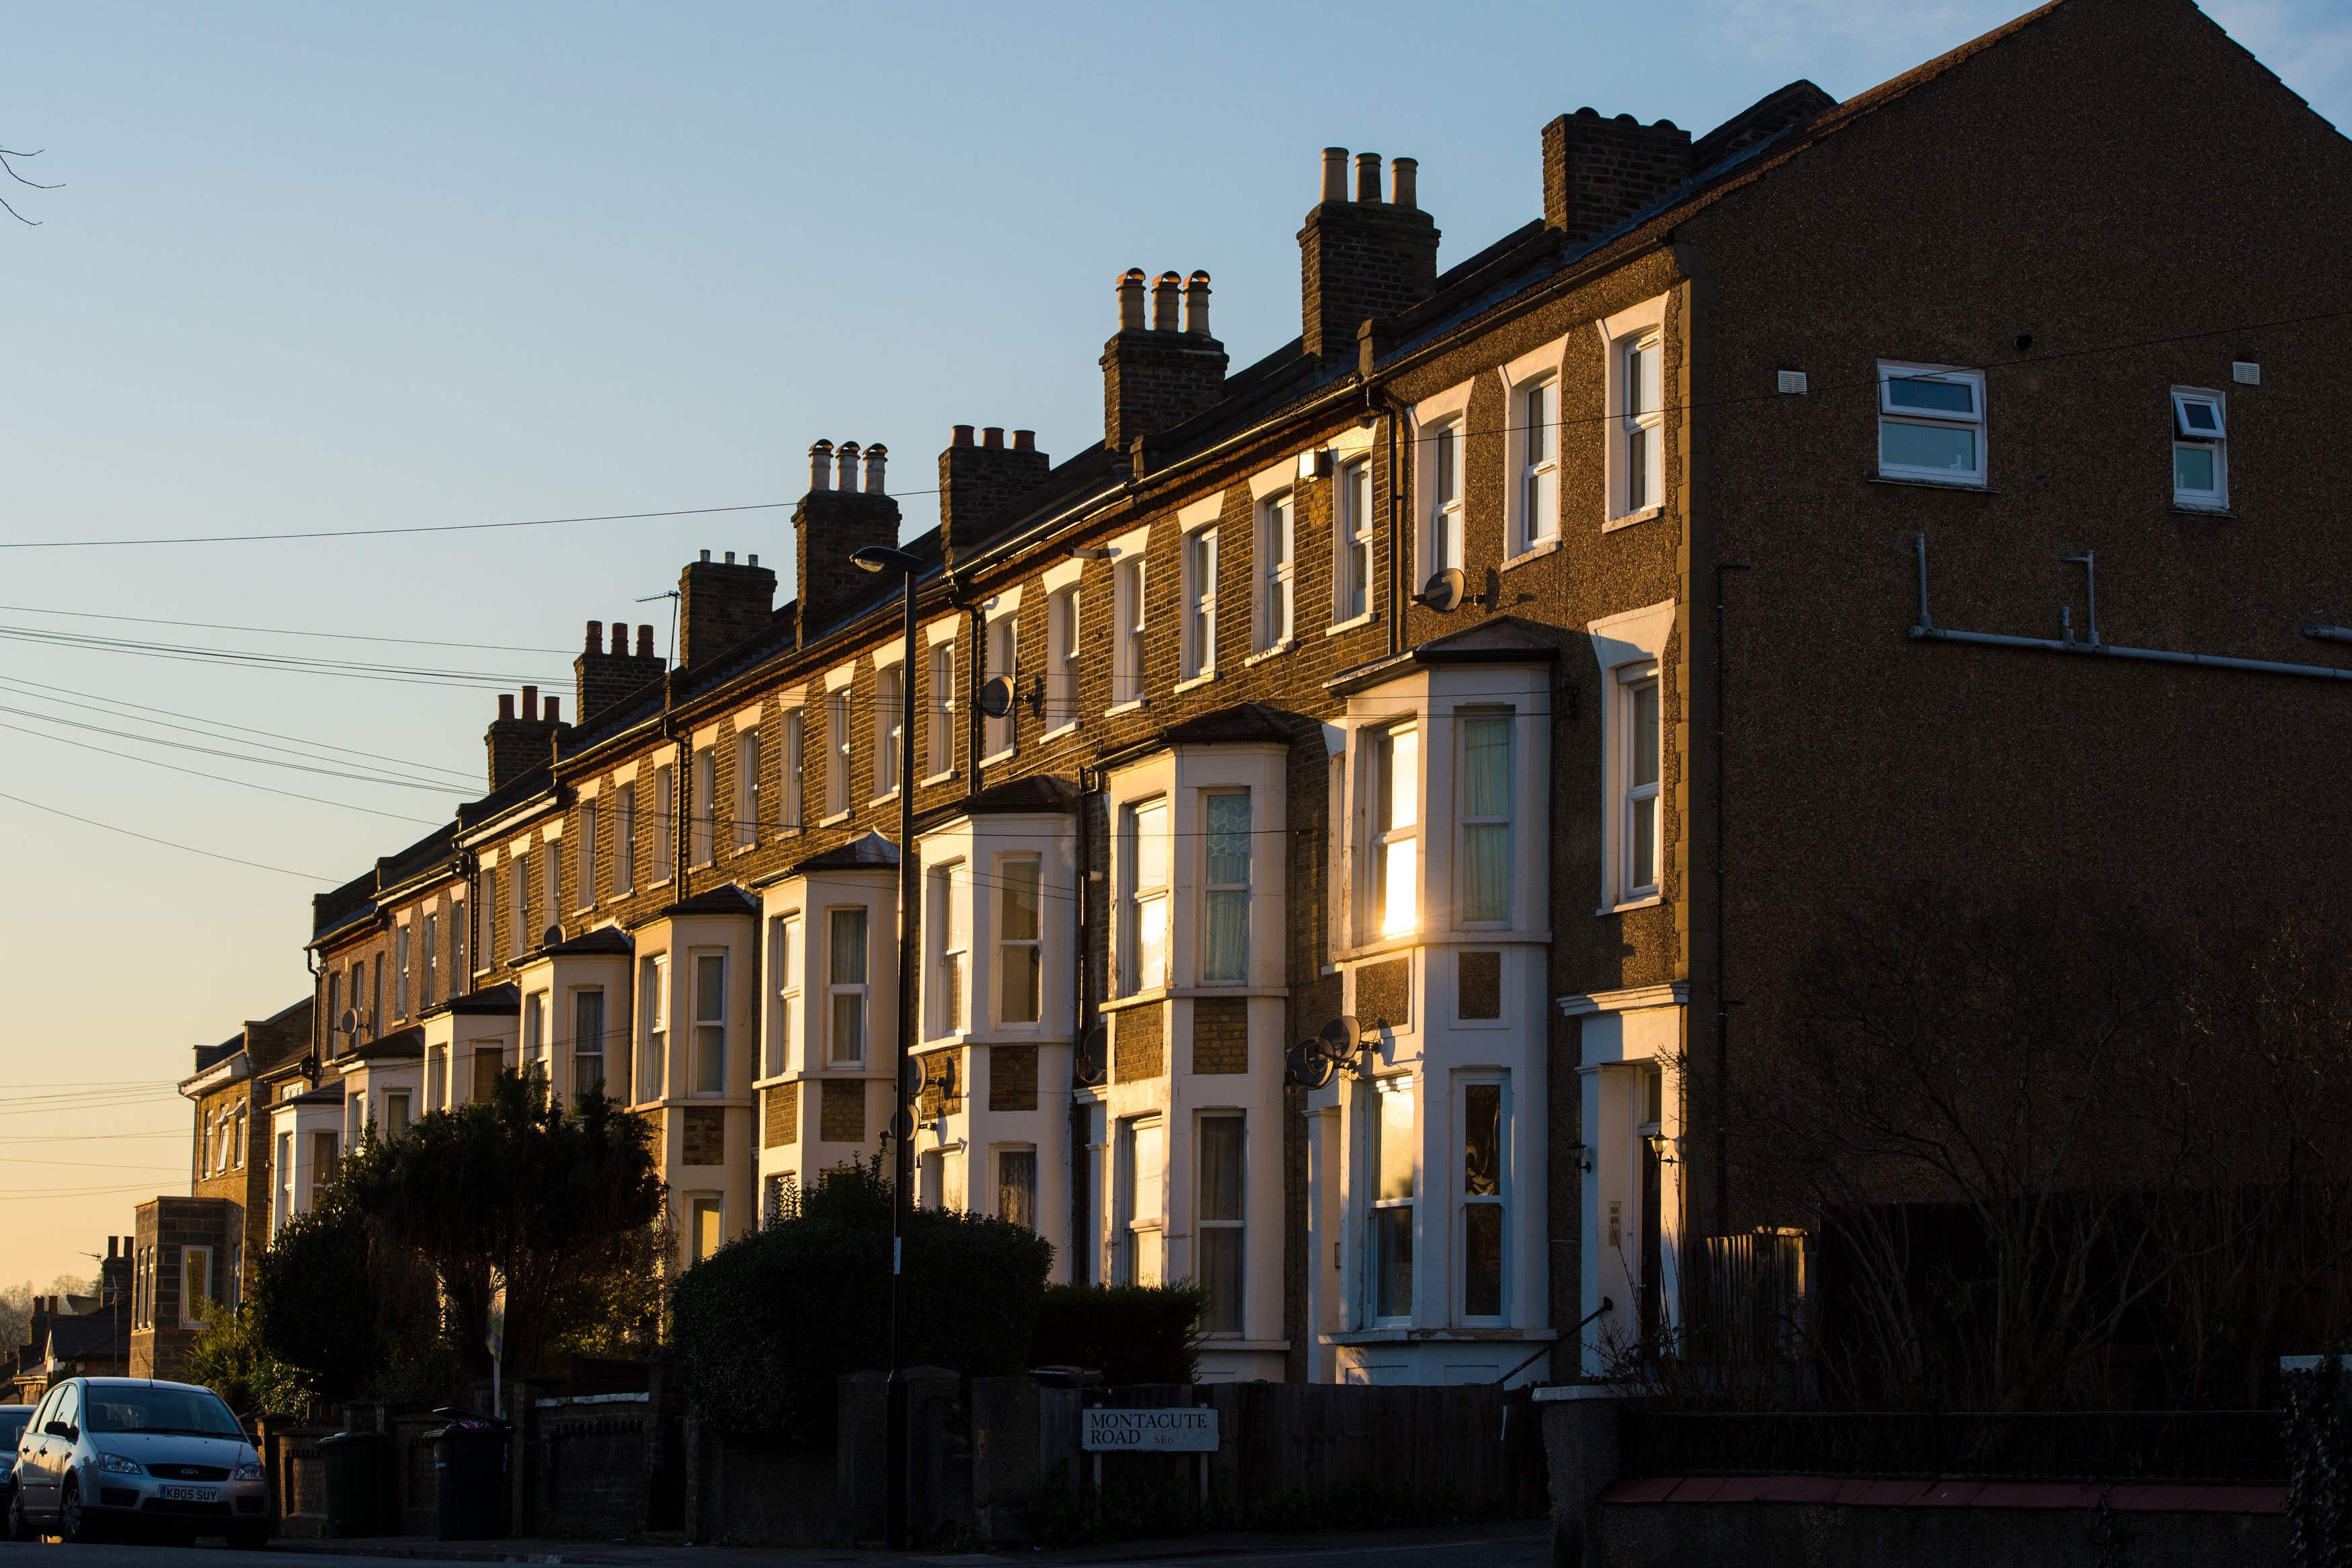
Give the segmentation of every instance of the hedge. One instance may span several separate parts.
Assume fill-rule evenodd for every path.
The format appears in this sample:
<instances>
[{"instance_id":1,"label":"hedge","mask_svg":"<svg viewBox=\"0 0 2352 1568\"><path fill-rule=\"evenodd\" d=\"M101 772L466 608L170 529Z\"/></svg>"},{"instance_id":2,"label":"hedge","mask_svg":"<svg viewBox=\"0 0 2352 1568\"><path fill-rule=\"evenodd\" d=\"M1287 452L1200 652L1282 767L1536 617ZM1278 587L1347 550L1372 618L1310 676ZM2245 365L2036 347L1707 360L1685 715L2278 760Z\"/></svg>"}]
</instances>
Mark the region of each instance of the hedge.
<instances>
[{"instance_id":1,"label":"hedge","mask_svg":"<svg viewBox=\"0 0 2352 1568\"><path fill-rule=\"evenodd\" d=\"M1159 1287L1055 1286L1045 1290L1031 1346L1032 1365L1071 1365L1100 1371L1107 1384L1192 1382L1198 1367L1198 1325L1205 1295L1197 1286L1183 1283Z\"/></svg>"}]
</instances>

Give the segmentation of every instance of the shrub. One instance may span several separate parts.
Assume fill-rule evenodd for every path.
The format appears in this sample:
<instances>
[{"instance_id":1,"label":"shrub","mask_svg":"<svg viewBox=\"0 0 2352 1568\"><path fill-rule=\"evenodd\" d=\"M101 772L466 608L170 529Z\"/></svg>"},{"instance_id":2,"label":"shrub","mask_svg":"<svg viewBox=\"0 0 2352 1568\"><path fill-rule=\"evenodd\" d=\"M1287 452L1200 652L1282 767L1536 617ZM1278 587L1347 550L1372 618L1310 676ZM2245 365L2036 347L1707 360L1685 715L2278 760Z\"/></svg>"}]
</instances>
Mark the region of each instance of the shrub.
<instances>
[{"instance_id":1,"label":"shrub","mask_svg":"<svg viewBox=\"0 0 2352 1568\"><path fill-rule=\"evenodd\" d=\"M364 1218L342 1205L330 1202L289 1219L274 1237L257 1269L251 1307L262 1352L306 1375L318 1394L331 1400L350 1398L368 1388L385 1360L385 1347L372 1304L378 1300L377 1280L370 1266L373 1240Z\"/></svg>"},{"instance_id":2,"label":"shrub","mask_svg":"<svg viewBox=\"0 0 2352 1568\"><path fill-rule=\"evenodd\" d=\"M806 1447L830 1447L836 1429L837 1379L844 1373L887 1366L891 1196L877 1161L822 1172L798 1208L765 1229L733 1242L685 1272L672 1293L677 1351L688 1392L700 1415L737 1440ZM904 1249L902 1363L943 1366L968 1375L1004 1375L1023 1371L1054 1249L1033 1232L1008 1222L961 1213L925 1210L911 1215Z\"/></svg>"},{"instance_id":3,"label":"shrub","mask_svg":"<svg viewBox=\"0 0 2352 1568\"><path fill-rule=\"evenodd\" d=\"M1031 1342L1030 1365L1074 1365L1100 1371L1107 1384L1192 1382L1197 1370L1199 1348L1198 1326L1205 1296L1196 1285L1185 1283L1157 1287L1055 1286L1045 1291Z\"/></svg>"},{"instance_id":4,"label":"shrub","mask_svg":"<svg viewBox=\"0 0 2352 1568\"><path fill-rule=\"evenodd\" d=\"M211 1388L239 1415L308 1417L312 1396L310 1380L302 1373L270 1354L263 1342L254 1305L247 1300L234 1313L217 1301L209 1305L205 1325L190 1346L183 1376Z\"/></svg>"}]
</instances>

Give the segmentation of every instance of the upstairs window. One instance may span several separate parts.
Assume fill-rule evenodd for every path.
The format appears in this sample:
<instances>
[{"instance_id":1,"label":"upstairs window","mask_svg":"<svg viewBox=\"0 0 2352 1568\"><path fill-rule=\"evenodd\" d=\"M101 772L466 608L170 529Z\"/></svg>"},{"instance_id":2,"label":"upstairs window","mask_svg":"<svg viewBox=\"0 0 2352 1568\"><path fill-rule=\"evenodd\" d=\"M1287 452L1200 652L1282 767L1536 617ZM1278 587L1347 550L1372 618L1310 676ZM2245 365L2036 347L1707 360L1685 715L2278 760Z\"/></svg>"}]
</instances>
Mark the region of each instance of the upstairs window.
<instances>
[{"instance_id":1,"label":"upstairs window","mask_svg":"<svg viewBox=\"0 0 2352 1568\"><path fill-rule=\"evenodd\" d=\"M861 1065L866 1055L867 975L867 911L862 907L845 907L829 910L827 968L828 1025L828 1059L835 1067Z\"/></svg>"},{"instance_id":2,"label":"upstairs window","mask_svg":"<svg viewBox=\"0 0 2352 1568\"><path fill-rule=\"evenodd\" d=\"M1247 790L1225 790L1203 794L1205 928L1201 977L1204 984L1238 984L1248 978L1250 889L1252 853L1251 795Z\"/></svg>"},{"instance_id":3,"label":"upstairs window","mask_svg":"<svg viewBox=\"0 0 2352 1568\"><path fill-rule=\"evenodd\" d=\"M1123 815L1123 855L1128 879L1121 930L1123 994L1132 994L1166 984L1170 846L1168 802L1163 796L1127 807Z\"/></svg>"},{"instance_id":4,"label":"upstairs window","mask_svg":"<svg viewBox=\"0 0 2352 1568\"><path fill-rule=\"evenodd\" d=\"M2227 506L2226 427L2223 403L2219 393L2176 387L2170 394L2174 425L2172 447L2174 504L2184 507L2217 510Z\"/></svg>"},{"instance_id":5,"label":"upstairs window","mask_svg":"<svg viewBox=\"0 0 2352 1568\"><path fill-rule=\"evenodd\" d=\"M394 939L395 959L395 975L394 995L394 1016L400 1019L408 1016L410 989L412 927L404 922L396 928Z\"/></svg>"},{"instance_id":6,"label":"upstairs window","mask_svg":"<svg viewBox=\"0 0 2352 1568\"><path fill-rule=\"evenodd\" d=\"M1882 477L1981 486L1985 481L1984 381L1980 372L1881 362L1877 369L1880 392L1879 471Z\"/></svg>"},{"instance_id":7,"label":"upstairs window","mask_svg":"<svg viewBox=\"0 0 2352 1568\"><path fill-rule=\"evenodd\" d=\"M1017 616L1008 614L989 624L986 636L987 678L1003 679L1009 693L1016 689L1018 642ZM987 757L992 758L1012 752L1016 742L1013 711L1009 702L1003 717L985 717L984 750Z\"/></svg>"},{"instance_id":8,"label":"upstairs window","mask_svg":"<svg viewBox=\"0 0 2352 1568\"><path fill-rule=\"evenodd\" d=\"M1514 717L1508 712L1465 713L1460 725L1464 748L1460 818L1462 835L1461 918L1465 923L1507 922L1510 918L1512 882L1511 817L1512 813Z\"/></svg>"},{"instance_id":9,"label":"upstairs window","mask_svg":"<svg viewBox=\"0 0 2352 1568\"><path fill-rule=\"evenodd\" d=\"M1046 710L1045 721L1047 729L1058 729L1076 721L1078 716L1080 640L1079 595L1076 586L1055 593L1048 600L1048 629Z\"/></svg>"},{"instance_id":10,"label":"upstairs window","mask_svg":"<svg viewBox=\"0 0 2352 1568\"><path fill-rule=\"evenodd\" d=\"M698 866L709 863L713 856L713 815L715 796L715 748L707 746L695 751L692 758L690 816L691 844L689 864Z\"/></svg>"},{"instance_id":11,"label":"upstairs window","mask_svg":"<svg viewBox=\"0 0 2352 1568\"><path fill-rule=\"evenodd\" d=\"M1292 493L1286 492L1267 499L1259 509L1259 603L1257 616L1261 651L1288 644L1293 635L1295 518Z\"/></svg>"},{"instance_id":12,"label":"upstairs window","mask_svg":"<svg viewBox=\"0 0 2352 1568\"><path fill-rule=\"evenodd\" d=\"M453 991L465 985L468 971L468 908L463 904L453 904L452 911L453 979ZM486 910L485 906L475 905Z\"/></svg>"},{"instance_id":13,"label":"upstairs window","mask_svg":"<svg viewBox=\"0 0 2352 1568\"><path fill-rule=\"evenodd\" d=\"M1641 332L1617 347L1619 493L1616 515L1629 516L1663 504L1663 434L1662 336L1654 330Z\"/></svg>"},{"instance_id":14,"label":"upstairs window","mask_svg":"<svg viewBox=\"0 0 2352 1568\"><path fill-rule=\"evenodd\" d=\"M877 798L892 795L904 785L903 766L905 752L904 674L901 665L893 664L877 671L875 704L875 786Z\"/></svg>"},{"instance_id":15,"label":"upstairs window","mask_svg":"<svg viewBox=\"0 0 2352 1568\"><path fill-rule=\"evenodd\" d=\"M1334 580L1334 622L1347 622L1370 614L1371 600L1373 512L1371 462L1367 458L1349 464L1341 471L1338 487L1339 518L1335 531L1339 556Z\"/></svg>"},{"instance_id":16,"label":"upstairs window","mask_svg":"<svg viewBox=\"0 0 2352 1568\"><path fill-rule=\"evenodd\" d=\"M756 726L739 731L736 739L736 809L732 842L739 850L755 846L762 825L761 773L762 750L761 731Z\"/></svg>"},{"instance_id":17,"label":"upstairs window","mask_svg":"<svg viewBox=\"0 0 2352 1568\"><path fill-rule=\"evenodd\" d=\"M803 826L802 773L804 762L804 710L795 706L784 711L782 719L782 752L780 762L780 826L795 832Z\"/></svg>"},{"instance_id":18,"label":"upstairs window","mask_svg":"<svg viewBox=\"0 0 2352 1568\"><path fill-rule=\"evenodd\" d=\"M850 693L845 687L831 692L827 703L827 734L826 814L829 818L848 810L851 718L850 713Z\"/></svg>"},{"instance_id":19,"label":"upstairs window","mask_svg":"<svg viewBox=\"0 0 2352 1568\"><path fill-rule=\"evenodd\" d=\"M944 775L953 772L955 753L954 717L957 710L955 696L955 651L952 643L943 643L932 647L929 657L929 704L928 722L929 771L931 775Z\"/></svg>"},{"instance_id":20,"label":"upstairs window","mask_svg":"<svg viewBox=\"0 0 2352 1568\"><path fill-rule=\"evenodd\" d=\"M1519 394L1517 447L1521 456L1515 552L1524 552L1556 536L1559 525L1558 382L1548 379L1527 387Z\"/></svg>"},{"instance_id":21,"label":"upstairs window","mask_svg":"<svg viewBox=\"0 0 2352 1568\"><path fill-rule=\"evenodd\" d=\"M515 856L509 863L506 874L510 908L509 958L519 960L528 949L529 911L528 852Z\"/></svg>"},{"instance_id":22,"label":"upstairs window","mask_svg":"<svg viewBox=\"0 0 2352 1568\"><path fill-rule=\"evenodd\" d=\"M612 882L615 893L625 895L633 891L637 830L636 816L637 786L634 782L621 785L616 792L615 818Z\"/></svg>"},{"instance_id":23,"label":"upstairs window","mask_svg":"<svg viewBox=\"0 0 2352 1568\"><path fill-rule=\"evenodd\" d=\"M676 797L675 770L672 764L665 763L656 767L654 777L652 865L653 872L650 880L654 885L665 884L672 879L674 859L677 852L674 815Z\"/></svg>"},{"instance_id":24,"label":"upstairs window","mask_svg":"<svg viewBox=\"0 0 2352 1568\"><path fill-rule=\"evenodd\" d=\"M1006 1025L1033 1025L1040 1021L1042 996L1041 898L1040 858L1034 856L1011 856L998 860L998 965L997 988L999 1021Z\"/></svg>"},{"instance_id":25,"label":"upstairs window","mask_svg":"<svg viewBox=\"0 0 2352 1568\"><path fill-rule=\"evenodd\" d=\"M1146 611L1144 563L1139 560L1119 563L1115 577L1116 643L1114 652L1114 705L1144 700L1145 694L1146 652L1145 644Z\"/></svg>"},{"instance_id":26,"label":"upstairs window","mask_svg":"<svg viewBox=\"0 0 2352 1568\"><path fill-rule=\"evenodd\" d=\"M692 1093L701 1096L717 1096L725 1093L727 1054L727 963L723 953L701 953L695 956L695 1020Z\"/></svg>"},{"instance_id":27,"label":"upstairs window","mask_svg":"<svg viewBox=\"0 0 2352 1568\"><path fill-rule=\"evenodd\" d=\"M541 903L544 919L540 935L544 936L546 929L557 926L561 909L560 889L561 850L559 841L548 838L540 852L539 862L542 883Z\"/></svg>"},{"instance_id":28,"label":"upstairs window","mask_svg":"<svg viewBox=\"0 0 2352 1568\"><path fill-rule=\"evenodd\" d=\"M1464 536L1462 456L1462 426L1456 420L1437 426L1427 437L1431 480L1428 558L1431 574L1462 567L1464 561Z\"/></svg>"},{"instance_id":29,"label":"upstairs window","mask_svg":"<svg viewBox=\"0 0 2352 1568\"><path fill-rule=\"evenodd\" d=\"M1660 685L1656 667L1647 663L1625 667L1619 674L1618 702L1622 751L1620 772L1622 798L1622 897L1628 900L1656 896L1660 890L1661 836L1662 721Z\"/></svg>"},{"instance_id":30,"label":"upstairs window","mask_svg":"<svg viewBox=\"0 0 2352 1568\"><path fill-rule=\"evenodd\" d=\"M1415 724L1391 726L1375 736L1372 761L1373 811L1370 874L1371 910L1379 938L1409 934L1417 929L1419 733Z\"/></svg>"},{"instance_id":31,"label":"upstairs window","mask_svg":"<svg viewBox=\"0 0 2352 1568\"><path fill-rule=\"evenodd\" d=\"M1214 673L1217 655L1216 637L1218 567L1218 535L1215 528L1203 528L1185 537L1183 560L1184 589L1187 612L1183 628L1182 673L1187 679Z\"/></svg>"},{"instance_id":32,"label":"upstairs window","mask_svg":"<svg viewBox=\"0 0 2352 1568\"><path fill-rule=\"evenodd\" d=\"M596 797L583 798L579 814L575 874L577 905L582 910L591 909L596 901L597 875L596 865L598 810Z\"/></svg>"},{"instance_id":33,"label":"upstairs window","mask_svg":"<svg viewBox=\"0 0 2352 1568\"><path fill-rule=\"evenodd\" d=\"M437 914L427 914L422 920L422 944L423 948L421 1008L429 1008L436 1005L438 1000L438 952L439 918Z\"/></svg>"}]
</instances>

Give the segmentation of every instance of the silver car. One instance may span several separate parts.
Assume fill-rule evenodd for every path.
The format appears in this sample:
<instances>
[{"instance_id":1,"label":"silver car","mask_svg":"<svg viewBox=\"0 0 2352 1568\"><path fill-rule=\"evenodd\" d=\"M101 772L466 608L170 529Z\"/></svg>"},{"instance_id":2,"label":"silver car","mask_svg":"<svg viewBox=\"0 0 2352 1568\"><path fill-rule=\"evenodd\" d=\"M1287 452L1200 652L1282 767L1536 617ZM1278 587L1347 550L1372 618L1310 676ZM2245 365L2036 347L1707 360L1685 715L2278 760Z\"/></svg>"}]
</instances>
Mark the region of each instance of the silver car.
<instances>
[{"instance_id":1,"label":"silver car","mask_svg":"<svg viewBox=\"0 0 2352 1568\"><path fill-rule=\"evenodd\" d=\"M265 1468L236 1418L215 1393L202 1386L123 1378L73 1378L48 1390L17 1440L16 1481L8 1521L12 1537L52 1532L73 1543L137 1528L184 1540L198 1535L226 1535L236 1548L251 1550L266 1545L270 1531Z\"/></svg>"}]
</instances>

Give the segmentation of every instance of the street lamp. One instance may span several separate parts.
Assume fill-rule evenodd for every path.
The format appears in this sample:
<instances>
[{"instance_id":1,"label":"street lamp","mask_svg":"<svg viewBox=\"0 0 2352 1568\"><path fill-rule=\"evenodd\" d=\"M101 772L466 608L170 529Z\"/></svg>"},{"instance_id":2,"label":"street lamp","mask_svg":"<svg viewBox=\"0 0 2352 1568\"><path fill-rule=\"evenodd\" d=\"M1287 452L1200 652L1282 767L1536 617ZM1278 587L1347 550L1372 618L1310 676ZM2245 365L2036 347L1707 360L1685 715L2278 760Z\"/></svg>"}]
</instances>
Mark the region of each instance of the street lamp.
<instances>
[{"instance_id":1,"label":"street lamp","mask_svg":"<svg viewBox=\"0 0 2352 1568\"><path fill-rule=\"evenodd\" d=\"M868 573L897 572L904 580L904 626L901 673L902 721L898 755L899 807L899 946L898 1008L889 1132L893 1142L892 1261L889 1289L887 1383L886 1392L886 1546L900 1552L907 1547L908 1402L902 1364L902 1248L912 1200L911 1122L906 1090L914 1016L918 956L916 864L912 841L914 811L909 748L914 737L917 639L916 581L922 563L919 557L896 548L875 545L856 550L849 559Z\"/></svg>"}]
</instances>

